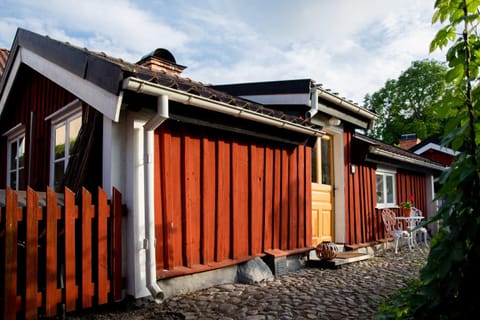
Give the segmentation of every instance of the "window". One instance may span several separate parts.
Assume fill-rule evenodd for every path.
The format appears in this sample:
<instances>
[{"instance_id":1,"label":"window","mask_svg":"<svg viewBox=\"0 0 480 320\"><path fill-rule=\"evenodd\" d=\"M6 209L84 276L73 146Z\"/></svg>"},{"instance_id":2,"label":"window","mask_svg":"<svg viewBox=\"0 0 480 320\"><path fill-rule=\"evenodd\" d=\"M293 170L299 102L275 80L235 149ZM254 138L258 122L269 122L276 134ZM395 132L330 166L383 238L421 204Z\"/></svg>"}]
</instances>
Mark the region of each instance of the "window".
<instances>
[{"instance_id":1,"label":"window","mask_svg":"<svg viewBox=\"0 0 480 320\"><path fill-rule=\"evenodd\" d=\"M391 207L396 206L395 200L396 198L395 181L395 176L396 172L392 170L382 169L377 169L376 176L376 184L377 206L379 208Z\"/></svg>"},{"instance_id":2,"label":"window","mask_svg":"<svg viewBox=\"0 0 480 320\"><path fill-rule=\"evenodd\" d=\"M25 179L25 134L24 127L20 125L9 131L6 135L8 136L7 141L8 146L7 149L7 186L15 190L26 190Z\"/></svg>"},{"instance_id":3,"label":"window","mask_svg":"<svg viewBox=\"0 0 480 320\"><path fill-rule=\"evenodd\" d=\"M332 178L332 140L330 136L324 136L318 139L312 151L312 183L318 183L328 185L333 185Z\"/></svg>"},{"instance_id":4,"label":"window","mask_svg":"<svg viewBox=\"0 0 480 320\"><path fill-rule=\"evenodd\" d=\"M71 151L77 139L82 123L82 116L81 107L79 107L77 102L77 108L75 108L69 112L65 112L56 118L52 120L51 147L50 178L50 186L52 186L56 192L61 192L63 187L63 182Z\"/></svg>"}]
</instances>

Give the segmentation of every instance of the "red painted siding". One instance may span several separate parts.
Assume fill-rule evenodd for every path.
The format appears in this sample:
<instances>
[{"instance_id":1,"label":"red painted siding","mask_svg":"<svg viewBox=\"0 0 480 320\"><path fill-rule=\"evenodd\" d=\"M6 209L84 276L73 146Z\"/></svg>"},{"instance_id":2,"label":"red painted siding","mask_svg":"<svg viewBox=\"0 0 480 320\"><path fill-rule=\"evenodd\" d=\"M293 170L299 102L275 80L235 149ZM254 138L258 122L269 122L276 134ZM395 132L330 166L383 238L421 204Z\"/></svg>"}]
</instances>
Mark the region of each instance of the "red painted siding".
<instances>
[{"instance_id":1,"label":"red painted siding","mask_svg":"<svg viewBox=\"0 0 480 320\"><path fill-rule=\"evenodd\" d=\"M156 131L155 180L156 192L156 225L157 239L161 239L163 243L158 245L157 266L159 277L167 277L203 266L223 266L227 260L234 263L271 249L292 250L310 246L311 208L309 193L311 180L310 172L311 148L281 146L260 141L253 142L244 137L230 135L224 132L183 124L167 122Z\"/></svg>"},{"instance_id":2,"label":"red painted siding","mask_svg":"<svg viewBox=\"0 0 480 320\"><path fill-rule=\"evenodd\" d=\"M345 202L346 244L352 245L377 241L384 238L384 226L381 217L381 211L376 208L376 169L373 165L365 163L355 163L356 169L355 174L351 174L350 167L352 163L352 133L347 131L344 134L344 151L345 161L344 165L345 183ZM415 199L414 205L425 212L426 208L426 179L425 175L403 171L398 169L396 176L397 205L405 201L409 195L413 195Z\"/></svg>"},{"instance_id":3,"label":"red painted siding","mask_svg":"<svg viewBox=\"0 0 480 320\"><path fill-rule=\"evenodd\" d=\"M45 121L45 117L58 110L74 100L76 97L51 81L26 66L22 66L19 73L19 77L13 87L4 110L0 119L0 188L5 188L6 184L7 142L6 137L2 137L1 135L18 124L23 124L25 127L25 136L26 140L25 153L26 168L28 168L28 163L30 163L31 171L29 184L27 175L25 175L25 186L27 183L33 188L39 190L46 189L49 181L50 141L50 121ZM84 115L86 115L87 105L84 108ZM29 125L33 117L33 126ZM31 132L32 142L29 138ZM31 146L31 155L29 151Z\"/></svg>"}]
</instances>

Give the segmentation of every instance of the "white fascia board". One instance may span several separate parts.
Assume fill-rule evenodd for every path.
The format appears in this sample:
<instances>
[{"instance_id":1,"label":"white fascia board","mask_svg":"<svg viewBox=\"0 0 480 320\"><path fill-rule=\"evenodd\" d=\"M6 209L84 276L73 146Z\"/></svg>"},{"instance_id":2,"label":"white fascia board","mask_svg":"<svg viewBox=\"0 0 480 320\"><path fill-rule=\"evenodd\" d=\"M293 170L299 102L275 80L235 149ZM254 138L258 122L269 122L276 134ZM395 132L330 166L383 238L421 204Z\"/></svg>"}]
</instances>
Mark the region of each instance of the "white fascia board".
<instances>
[{"instance_id":1,"label":"white fascia board","mask_svg":"<svg viewBox=\"0 0 480 320\"><path fill-rule=\"evenodd\" d=\"M239 97L250 100L260 104L269 105L305 105L310 106L310 93L301 93L299 94L279 94L257 95L243 95Z\"/></svg>"},{"instance_id":2,"label":"white fascia board","mask_svg":"<svg viewBox=\"0 0 480 320\"><path fill-rule=\"evenodd\" d=\"M318 103L318 111L335 117L339 119L356 125L363 129L367 129L369 125L368 122L360 120L352 116L346 114L338 110L329 107L324 104L320 103Z\"/></svg>"},{"instance_id":3,"label":"white fascia board","mask_svg":"<svg viewBox=\"0 0 480 320\"><path fill-rule=\"evenodd\" d=\"M117 96L78 76L33 52L25 48L21 47L15 61L11 72L10 72L5 91L0 102L0 115L2 111L13 82L17 74L20 63L24 63L47 78L70 92L94 108L113 121L118 122L122 97L121 95Z\"/></svg>"},{"instance_id":4,"label":"white fascia board","mask_svg":"<svg viewBox=\"0 0 480 320\"><path fill-rule=\"evenodd\" d=\"M427 151L431 149L437 151L450 155L455 156L460 153L457 151L455 151L449 148L439 145L435 143L429 143L415 151L414 153L420 155Z\"/></svg>"}]
</instances>

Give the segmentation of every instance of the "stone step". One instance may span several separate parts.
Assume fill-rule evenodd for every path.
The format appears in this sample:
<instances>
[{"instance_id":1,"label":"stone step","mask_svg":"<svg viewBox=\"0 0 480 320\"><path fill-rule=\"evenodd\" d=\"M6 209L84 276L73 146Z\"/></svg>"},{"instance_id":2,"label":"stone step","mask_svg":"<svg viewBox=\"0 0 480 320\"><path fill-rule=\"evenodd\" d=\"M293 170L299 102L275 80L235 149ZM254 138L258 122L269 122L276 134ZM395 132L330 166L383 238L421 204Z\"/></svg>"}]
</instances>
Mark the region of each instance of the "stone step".
<instances>
[{"instance_id":1,"label":"stone step","mask_svg":"<svg viewBox=\"0 0 480 320\"><path fill-rule=\"evenodd\" d=\"M341 251L337 252L336 257L330 260L322 260L317 257L315 250L309 252L308 260L305 265L308 267L333 268L332 269L341 267L343 265L360 261L365 260L372 258L372 255L365 252L357 251Z\"/></svg>"}]
</instances>

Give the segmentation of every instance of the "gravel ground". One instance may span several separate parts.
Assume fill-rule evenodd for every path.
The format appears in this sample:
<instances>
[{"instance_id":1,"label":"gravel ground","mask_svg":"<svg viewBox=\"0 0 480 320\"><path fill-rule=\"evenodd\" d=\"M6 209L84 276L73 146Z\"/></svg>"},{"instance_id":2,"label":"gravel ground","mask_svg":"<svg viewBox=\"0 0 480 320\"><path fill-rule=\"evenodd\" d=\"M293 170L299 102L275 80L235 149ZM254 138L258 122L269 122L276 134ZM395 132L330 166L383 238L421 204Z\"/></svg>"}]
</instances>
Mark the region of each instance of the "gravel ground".
<instances>
[{"instance_id":1,"label":"gravel ground","mask_svg":"<svg viewBox=\"0 0 480 320\"><path fill-rule=\"evenodd\" d=\"M67 315L67 319L131 319L135 320L152 319L245 319L253 320L280 319L372 319L379 304L390 296L394 290L403 287L408 279L416 278L421 267L425 264L428 253L423 250L411 251L403 247L396 256L392 251L383 252L368 260L352 263L337 269L306 268L278 277L274 280L250 285L240 284L232 284L217 286L208 289L169 298L161 306L149 300L125 301L117 304L79 313Z\"/></svg>"}]
</instances>

